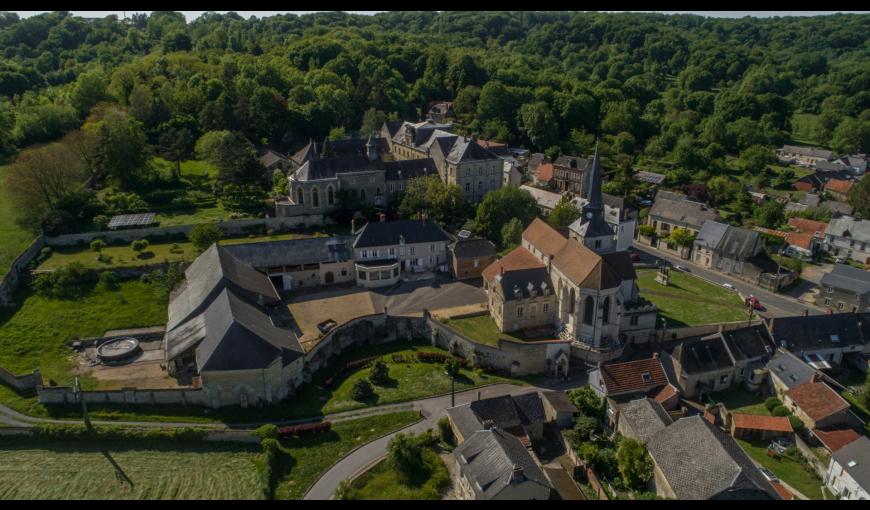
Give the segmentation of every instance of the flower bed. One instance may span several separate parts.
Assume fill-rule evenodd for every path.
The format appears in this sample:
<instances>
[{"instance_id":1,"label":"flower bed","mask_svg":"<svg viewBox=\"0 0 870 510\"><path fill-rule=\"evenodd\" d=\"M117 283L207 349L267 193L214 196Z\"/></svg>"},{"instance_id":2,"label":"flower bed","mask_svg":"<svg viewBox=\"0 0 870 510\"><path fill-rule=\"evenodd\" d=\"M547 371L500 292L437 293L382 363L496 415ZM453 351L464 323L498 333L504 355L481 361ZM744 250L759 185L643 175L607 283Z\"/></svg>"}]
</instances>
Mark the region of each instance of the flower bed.
<instances>
[{"instance_id":1,"label":"flower bed","mask_svg":"<svg viewBox=\"0 0 870 510\"><path fill-rule=\"evenodd\" d=\"M364 368L368 366L376 360L381 358L381 356L370 356L368 357L352 361L346 363L331 376L324 381L324 387L329 388L343 375L348 371L359 368Z\"/></svg>"},{"instance_id":2,"label":"flower bed","mask_svg":"<svg viewBox=\"0 0 870 510\"><path fill-rule=\"evenodd\" d=\"M330 431L332 424L330 421L321 421L323 422L312 423L308 423L297 425L281 427L278 430L279 437L287 437L295 435L301 435L309 433Z\"/></svg>"}]
</instances>

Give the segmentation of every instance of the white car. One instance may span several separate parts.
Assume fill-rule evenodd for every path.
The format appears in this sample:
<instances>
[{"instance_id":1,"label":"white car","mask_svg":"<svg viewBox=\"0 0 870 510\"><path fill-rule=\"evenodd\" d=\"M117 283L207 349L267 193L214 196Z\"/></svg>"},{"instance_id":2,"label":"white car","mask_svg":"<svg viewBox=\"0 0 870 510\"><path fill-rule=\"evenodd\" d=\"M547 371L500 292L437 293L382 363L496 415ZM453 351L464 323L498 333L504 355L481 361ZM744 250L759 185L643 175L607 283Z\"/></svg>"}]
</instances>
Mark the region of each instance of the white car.
<instances>
[{"instance_id":1,"label":"white car","mask_svg":"<svg viewBox=\"0 0 870 510\"><path fill-rule=\"evenodd\" d=\"M728 283L724 283L723 282L722 287L726 288L730 290L736 290L734 286L732 284Z\"/></svg>"},{"instance_id":2,"label":"white car","mask_svg":"<svg viewBox=\"0 0 870 510\"><path fill-rule=\"evenodd\" d=\"M688 272L687 268L683 266L678 265L674 265L673 268L674 270L684 272Z\"/></svg>"},{"instance_id":3,"label":"white car","mask_svg":"<svg viewBox=\"0 0 870 510\"><path fill-rule=\"evenodd\" d=\"M759 470L764 477L771 483L775 483L780 482L778 478L774 473L769 470L765 468L759 468Z\"/></svg>"}]
</instances>

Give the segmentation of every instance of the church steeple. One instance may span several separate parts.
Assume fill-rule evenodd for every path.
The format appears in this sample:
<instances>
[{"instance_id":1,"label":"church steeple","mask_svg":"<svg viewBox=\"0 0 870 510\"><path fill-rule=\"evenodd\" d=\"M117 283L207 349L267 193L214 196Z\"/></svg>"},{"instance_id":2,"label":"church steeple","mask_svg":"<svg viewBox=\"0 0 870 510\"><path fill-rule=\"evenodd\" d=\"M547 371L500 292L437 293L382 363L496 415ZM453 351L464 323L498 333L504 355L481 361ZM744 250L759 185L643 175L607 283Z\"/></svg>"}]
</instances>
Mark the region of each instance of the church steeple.
<instances>
[{"instance_id":1,"label":"church steeple","mask_svg":"<svg viewBox=\"0 0 870 510\"><path fill-rule=\"evenodd\" d=\"M614 228L606 222L601 185L603 177L600 162L600 154L597 142L592 163L588 171L584 173L584 183L581 197L585 199L581 211L581 217L569 226L571 236L598 253L606 253L615 250Z\"/></svg>"}]
</instances>

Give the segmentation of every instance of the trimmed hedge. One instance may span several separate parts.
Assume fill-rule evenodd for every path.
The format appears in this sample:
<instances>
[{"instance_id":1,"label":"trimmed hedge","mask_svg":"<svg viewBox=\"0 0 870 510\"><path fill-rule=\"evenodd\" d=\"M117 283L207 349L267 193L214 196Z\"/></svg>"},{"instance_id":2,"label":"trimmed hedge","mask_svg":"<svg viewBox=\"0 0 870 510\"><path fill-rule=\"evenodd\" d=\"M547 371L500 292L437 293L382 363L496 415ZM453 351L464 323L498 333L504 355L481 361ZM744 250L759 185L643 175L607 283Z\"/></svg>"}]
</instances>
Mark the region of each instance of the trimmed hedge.
<instances>
[{"instance_id":1,"label":"trimmed hedge","mask_svg":"<svg viewBox=\"0 0 870 510\"><path fill-rule=\"evenodd\" d=\"M73 441L82 440L117 441L128 440L136 440L149 441L153 440L187 442L198 442L204 440L209 431L204 428L187 427L183 428L161 428L135 429L123 427L97 426L89 429L82 425L52 424L38 424L32 428L34 437L44 440Z\"/></svg>"},{"instance_id":2,"label":"trimmed hedge","mask_svg":"<svg viewBox=\"0 0 870 510\"><path fill-rule=\"evenodd\" d=\"M278 437L285 438L294 435L302 435L315 432L323 432L331 430L332 423L329 421L321 421L323 422L307 423L297 425L281 427L277 429Z\"/></svg>"}]
</instances>

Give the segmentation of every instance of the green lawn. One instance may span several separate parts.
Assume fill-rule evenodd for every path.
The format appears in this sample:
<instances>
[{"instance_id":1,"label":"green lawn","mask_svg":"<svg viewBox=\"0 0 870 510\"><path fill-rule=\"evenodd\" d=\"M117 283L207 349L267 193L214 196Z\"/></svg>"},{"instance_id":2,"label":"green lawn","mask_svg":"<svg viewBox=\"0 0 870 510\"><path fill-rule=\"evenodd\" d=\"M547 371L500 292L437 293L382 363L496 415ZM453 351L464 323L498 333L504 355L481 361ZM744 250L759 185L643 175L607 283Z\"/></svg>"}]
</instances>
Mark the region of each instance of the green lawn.
<instances>
[{"instance_id":1,"label":"green lawn","mask_svg":"<svg viewBox=\"0 0 870 510\"><path fill-rule=\"evenodd\" d=\"M509 341L524 342L530 340L540 340L543 338L531 339L527 338L520 332L515 332L507 333L499 331L497 325L489 314L477 316L452 319L440 319L442 323L456 330L466 336L470 339L482 344L494 347L498 347L497 338L502 338Z\"/></svg>"},{"instance_id":2,"label":"green lawn","mask_svg":"<svg viewBox=\"0 0 870 510\"><path fill-rule=\"evenodd\" d=\"M716 403L723 402L730 411L742 414L764 415L768 416L770 413L764 405L764 398L753 394L741 387L735 387L724 391L717 392L712 395L712 398Z\"/></svg>"},{"instance_id":3,"label":"green lawn","mask_svg":"<svg viewBox=\"0 0 870 510\"><path fill-rule=\"evenodd\" d=\"M167 304L156 288L136 280L122 282L118 291L100 291L94 288L78 300L62 300L38 296L27 286L22 287L16 296L19 307L0 309L0 365L16 373L28 373L39 366L45 380L54 379L59 385L72 383L73 352L66 344L70 339L103 335L106 330L133 327L143 327L165 324L167 317Z\"/></svg>"},{"instance_id":4,"label":"green lawn","mask_svg":"<svg viewBox=\"0 0 870 510\"><path fill-rule=\"evenodd\" d=\"M0 166L0 277L6 273L17 256L25 249L26 249L35 237L34 235L18 226L15 221L16 217L12 207L9 203L3 187L5 174L9 166Z\"/></svg>"},{"instance_id":5,"label":"green lawn","mask_svg":"<svg viewBox=\"0 0 870 510\"><path fill-rule=\"evenodd\" d=\"M818 115L807 113L794 113L792 119L792 142L803 145L822 146L819 142L816 137L818 126Z\"/></svg>"},{"instance_id":6,"label":"green lawn","mask_svg":"<svg viewBox=\"0 0 870 510\"><path fill-rule=\"evenodd\" d=\"M767 447L770 441L747 441L740 439L735 439L751 458L774 473L777 477L809 498L814 499L823 499L821 488L823 482L811 468L805 468L798 459L782 456L778 459L767 456Z\"/></svg>"},{"instance_id":7,"label":"green lawn","mask_svg":"<svg viewBox=\"0 0 870 510\"><path fill-rule=\"evenodd\" d=\"M78 246L55 248L49 258L39 266L38 270L49 270L56 269L74 261L82 263L86 267L96 269L109 269L141 266L165 262L192 261L199 255L191 242L181 241L179 242L155 243L150 245L141 255L133 251L129 244L109 246L101 250L101 254L112 258L106 262L102 262L97 258L99 254L90 250L89 246ZM233 238L220 240L220 244L226 245L305 238L311 235L303 233L284 233L262 236ZM111 233L107 232L106 238L111 239ZM318 231L315 236L324 235ZM173 249L174 244L178 247Z\"/></svg>"},{"instance_id":8,"label":"green lawn","mask_svg":"<svg viewBox=\"0 0 870 510\"><path fill-rule=\"evenodd\" d=\"M90 442L37 442L31 439L7 438L0 443L0 500L24 499L261 499L253 460L259 452L257 445L243 445L231 443L182 444L162 445L130 441L110 444Z\"/></svg>"},{"instance_id":9,"label":"green lawn","mask_svg":"<svg viewBox=\"0 0 870 510\"><path fill-rule=\"evenodd\" d=\"M415 412L408 411L374 416L336 423L329 432L308 435L281 441L281 451L284 455L279 456L278 471L278 482L275 492L276 499L300 499L321 474L326 471L337 461L347 455L355 448L420 420L420 416Z\"/></svg>"},{"instance_id":10,"label":"green lawn","mask_svg":"<svg viewBox=\"0 0 870 510\"><path fill-rule=\"evenodd\" d=\"M386 461L382 461L354 481L346 495L346 499L353 500L440 500L442 490L449 480L449 473L443 461L433 449L427 447L422 453L424 468L413 476L406 479Z\"/></svg>"},{"instance_id":11,"label":"green lawn","mask_svg":"<svg viewBox=\"0 0 870 510\"><path fill-rule=\"evenodd\" d=\"M667 327L689 326L714 323L747 320L747 312L737 293L716 285L711 284L685 273L674 270L670 271L669 287L665 287L655 281L656 269L639 269L637 282L641 296L659 306L659 316L667 318Z\"/></svg>"}]
</instances>

